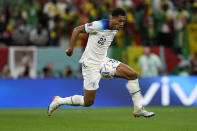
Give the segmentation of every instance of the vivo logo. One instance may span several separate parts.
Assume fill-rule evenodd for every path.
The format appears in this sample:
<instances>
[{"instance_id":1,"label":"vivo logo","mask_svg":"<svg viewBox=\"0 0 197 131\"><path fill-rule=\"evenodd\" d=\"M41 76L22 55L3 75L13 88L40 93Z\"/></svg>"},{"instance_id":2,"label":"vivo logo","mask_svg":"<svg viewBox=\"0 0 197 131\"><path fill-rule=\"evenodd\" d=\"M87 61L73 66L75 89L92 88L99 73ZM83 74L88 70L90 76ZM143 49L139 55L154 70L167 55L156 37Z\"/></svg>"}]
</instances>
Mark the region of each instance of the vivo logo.
<instances>
[{"instance_id":1,"label":"vivo logo","mask_svg":"<svg viewBox=\"0 0 197 131\"><path fill-rule=\"evenodd\" d=\"M148 105L151 101L154 96L160 87L161 89L161 104L164 106L168 106L170 103L170 89L171 87L179 99L182 103L183 105L188 106L192 105L195 101L197 98L197 85L195 85L195 87L192 91L189 96L186 95L182 89L179 83L171 83L169 86L169 78L167 77L163 77L161 80L161 85L159 82L155 82L151 84L148 90L145 94L142 99L143 105Z\"/></svg>"}]
</instances>

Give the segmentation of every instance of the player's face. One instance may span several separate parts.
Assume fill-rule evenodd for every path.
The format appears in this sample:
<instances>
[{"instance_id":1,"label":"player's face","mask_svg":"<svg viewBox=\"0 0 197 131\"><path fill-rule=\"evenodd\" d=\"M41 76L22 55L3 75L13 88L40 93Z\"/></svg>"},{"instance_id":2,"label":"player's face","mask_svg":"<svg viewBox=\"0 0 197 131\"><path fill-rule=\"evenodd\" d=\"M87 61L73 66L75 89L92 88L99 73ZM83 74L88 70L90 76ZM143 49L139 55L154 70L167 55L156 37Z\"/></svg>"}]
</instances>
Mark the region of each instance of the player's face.
<instances>
[{"instance_id":1,"label":"player's face","mask_svg":"<svg viewBox=\"0 0 197 131\"><path fill-rule=\"evenodd\" d=\"M144 54L148 56L150 56L151 52L151 49L148 47L144 47Z\"/></svg>"},{"instance_id":2,"label":"player's face","mask_svg":"<svg viewBox=\"0 0 197 131\"><path fill-rule=\"evenodd\" d=\"M115 17L114 26L115 29L122 29L124 26L126 20L126 16L117 16L119 17Z\"/></svg>"}]
</instances>

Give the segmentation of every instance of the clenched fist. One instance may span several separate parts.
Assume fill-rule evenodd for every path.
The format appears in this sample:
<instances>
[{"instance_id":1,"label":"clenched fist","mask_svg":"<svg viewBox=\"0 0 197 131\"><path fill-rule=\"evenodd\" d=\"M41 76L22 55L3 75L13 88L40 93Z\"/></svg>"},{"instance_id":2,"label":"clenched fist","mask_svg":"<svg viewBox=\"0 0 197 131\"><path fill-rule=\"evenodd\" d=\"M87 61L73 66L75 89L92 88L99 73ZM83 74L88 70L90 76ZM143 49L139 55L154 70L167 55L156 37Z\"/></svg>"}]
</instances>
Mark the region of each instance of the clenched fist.
<instances>
[{"instance_id":1,"label":"clenched fist","mask_svg":"<svg viewBox=\"0 0 197 131\"><path fill-rule=\"evenodd\" d=\"M70 48L66 50L66 53L68 56L72 56L73 52L73 49Z\"/></svg>"}]
</instances>

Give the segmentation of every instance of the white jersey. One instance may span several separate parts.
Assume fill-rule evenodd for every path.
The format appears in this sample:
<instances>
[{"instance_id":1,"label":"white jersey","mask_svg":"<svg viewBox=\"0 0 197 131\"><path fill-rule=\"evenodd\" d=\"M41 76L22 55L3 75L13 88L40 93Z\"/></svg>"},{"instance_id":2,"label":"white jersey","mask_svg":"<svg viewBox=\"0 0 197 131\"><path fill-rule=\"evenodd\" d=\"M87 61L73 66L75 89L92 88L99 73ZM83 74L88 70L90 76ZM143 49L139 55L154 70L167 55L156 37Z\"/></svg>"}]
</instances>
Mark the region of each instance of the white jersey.
<instances>
[{"instance_id":1,"label":"white jersey","mask_svg":"<svg viewBox=\"0 0 197 131\"><path fill-rule=\"evenodd\" d=\"M117 30L110 30L109 27L109 20L107 19L102 19L104 20L95 21L91 23L85 24L84 27L85 32L89 34L87 45L83 54L79 62L81 63L85 63L87 65L99 65L103 62L107 55L107 52L108 48L111 44L115 35L117 32Z\"/></svg>"}]
</instances>

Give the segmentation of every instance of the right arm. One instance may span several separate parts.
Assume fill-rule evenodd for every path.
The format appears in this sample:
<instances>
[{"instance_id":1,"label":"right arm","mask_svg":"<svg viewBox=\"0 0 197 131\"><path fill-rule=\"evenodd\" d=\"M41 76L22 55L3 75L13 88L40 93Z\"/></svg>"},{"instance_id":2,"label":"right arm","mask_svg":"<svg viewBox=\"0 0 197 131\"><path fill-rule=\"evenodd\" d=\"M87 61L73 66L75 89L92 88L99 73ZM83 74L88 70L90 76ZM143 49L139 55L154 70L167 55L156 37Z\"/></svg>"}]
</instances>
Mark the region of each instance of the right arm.
<instances>
[{"instance_id":1,"label":"right arm","mask_svg":"<svg viewBox=\"0 0 197 131\"><path fill-rule=\"evenodd\" d=\"M68 56L72 56L74 48L74 46L78 37L80 33L86 33L84 29L84 25L80 25L82 26L75 27L73 31L71 36L70 45L68 49L67 48L66 53Z\"/></svg>"}]
</instances>

